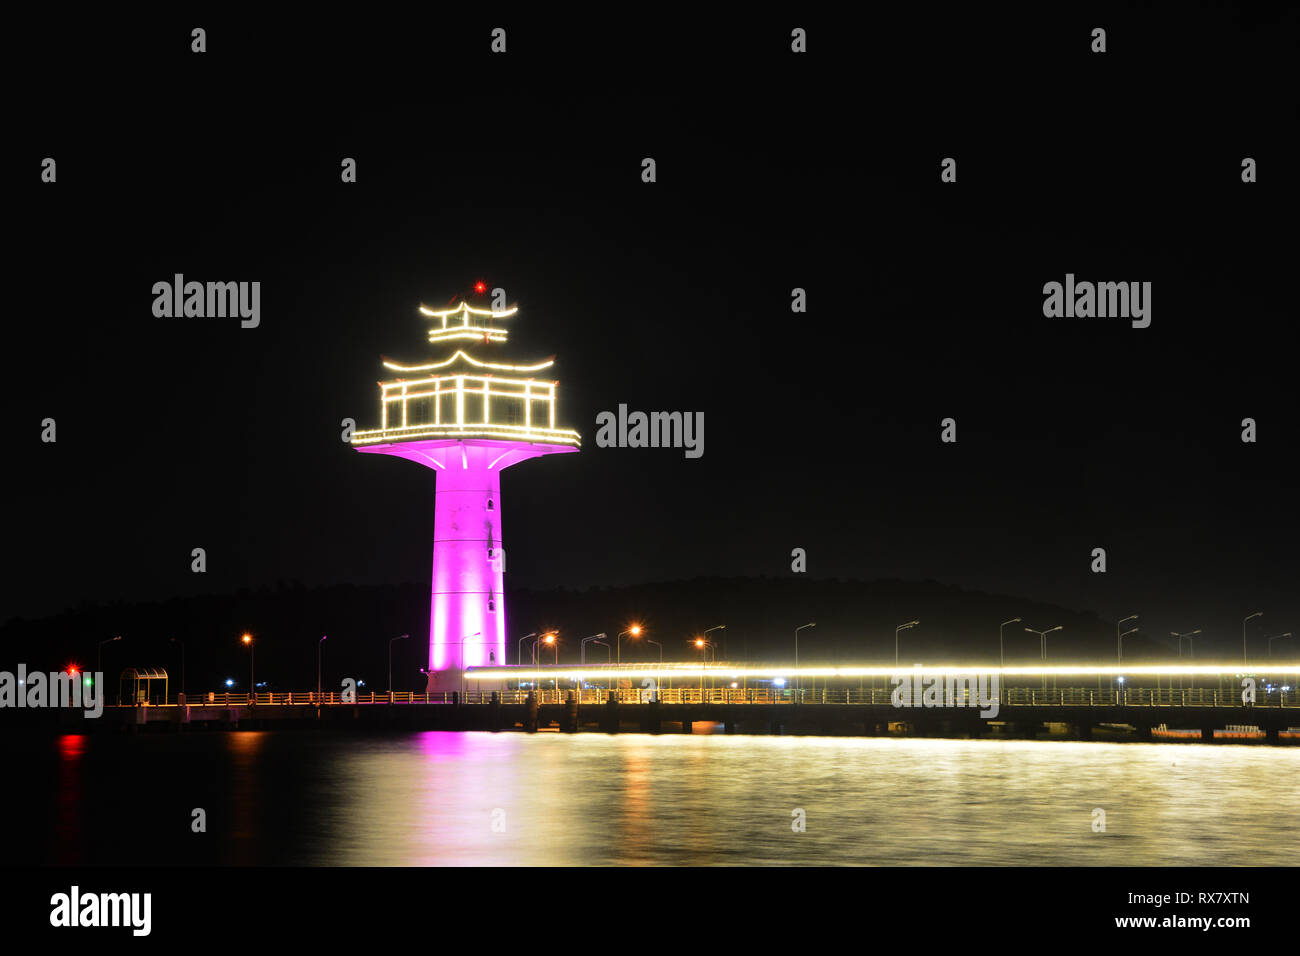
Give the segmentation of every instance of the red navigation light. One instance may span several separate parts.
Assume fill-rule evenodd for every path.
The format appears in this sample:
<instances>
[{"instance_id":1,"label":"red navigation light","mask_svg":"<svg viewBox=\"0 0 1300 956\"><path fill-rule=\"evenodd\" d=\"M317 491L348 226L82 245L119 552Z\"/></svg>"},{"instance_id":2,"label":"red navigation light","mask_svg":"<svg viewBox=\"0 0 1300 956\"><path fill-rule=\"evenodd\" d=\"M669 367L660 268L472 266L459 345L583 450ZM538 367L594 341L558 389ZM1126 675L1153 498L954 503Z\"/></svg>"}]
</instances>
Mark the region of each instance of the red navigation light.
<instances>
[{"instance_id":1,"label":"red navigation light","mask_svg":"<svg viewBox=\"0 0 1300 956\"><path fill-rule=\"evenodd\" d=\"M69 665L68 669L68 673L72 676L76 676L79 672L77 667L74 663L74 665Z\"/></svg>"},{"instance_id":2,"label":"red navigation light","mask_svg":"<svg viewBox=\"0 0 1300 956\"><path fill-rule=\"evenodd\" d=\"M480 280L474 283L474 292L481 294L486 292L487 288L486 283Z\"/></svg>"}]
</instances>

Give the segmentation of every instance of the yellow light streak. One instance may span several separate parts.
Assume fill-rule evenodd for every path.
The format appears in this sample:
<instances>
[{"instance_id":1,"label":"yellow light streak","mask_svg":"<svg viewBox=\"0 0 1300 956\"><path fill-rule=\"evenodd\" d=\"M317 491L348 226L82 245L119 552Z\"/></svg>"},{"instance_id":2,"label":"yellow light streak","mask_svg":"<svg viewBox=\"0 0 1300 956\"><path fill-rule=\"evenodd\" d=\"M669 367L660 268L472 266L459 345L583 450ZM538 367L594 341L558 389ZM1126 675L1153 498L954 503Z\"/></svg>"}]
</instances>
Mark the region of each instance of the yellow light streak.
<instances>
[{"instance_id":1,"label":"yellow light streak","mask_svg":"<svg viewBox=\"0 0 1300 956\"><path fill-rule=\"evenodd\" d=\"M938 665L883 667L747 667L723 662L703 664L666 662L662 664L595 665L576 669L565 665L536 667L500 666L474 666L466 669L465 677L478 680L523 679L559 677L576 680L614 677L715 677L760 679L810 677L856 678L861 677L995 675L1010 677L1069 676L1085 677L1202 676L1234 677L1256 675L1265 672L1276 675L1300 673L1300 662L1243 666L1238 664L1099 666L1071 665L1000 667L983 667L976 665Z\"/></svg>"}]
</instances>

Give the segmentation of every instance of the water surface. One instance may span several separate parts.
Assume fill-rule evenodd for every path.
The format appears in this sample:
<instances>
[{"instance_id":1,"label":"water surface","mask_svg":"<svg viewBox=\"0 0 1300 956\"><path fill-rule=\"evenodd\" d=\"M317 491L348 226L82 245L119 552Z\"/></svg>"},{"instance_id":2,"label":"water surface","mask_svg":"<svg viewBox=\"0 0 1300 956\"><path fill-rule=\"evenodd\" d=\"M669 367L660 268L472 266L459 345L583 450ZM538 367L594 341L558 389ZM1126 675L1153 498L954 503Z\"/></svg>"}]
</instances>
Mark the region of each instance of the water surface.
<instances>
[{"instance_id":1,"label":"water surface","mask_svg":"<svg viewBox=\"0 0 1300 956\"><path fill-rule=\"evenodd\" d=\"M1229 745L687 735L421 733L349 736L292 731L4 739L6 809L18 862L364 865L839 864L886 865L1295 865L1295 824L1300 818L1300 748ZM192 833L193 809L205 810L207 833ZM1094 809L1105 810L1105 833L1093 830ZM807 830L793 831L796 810L802 810Z\"/></svg>"}]
</instances>

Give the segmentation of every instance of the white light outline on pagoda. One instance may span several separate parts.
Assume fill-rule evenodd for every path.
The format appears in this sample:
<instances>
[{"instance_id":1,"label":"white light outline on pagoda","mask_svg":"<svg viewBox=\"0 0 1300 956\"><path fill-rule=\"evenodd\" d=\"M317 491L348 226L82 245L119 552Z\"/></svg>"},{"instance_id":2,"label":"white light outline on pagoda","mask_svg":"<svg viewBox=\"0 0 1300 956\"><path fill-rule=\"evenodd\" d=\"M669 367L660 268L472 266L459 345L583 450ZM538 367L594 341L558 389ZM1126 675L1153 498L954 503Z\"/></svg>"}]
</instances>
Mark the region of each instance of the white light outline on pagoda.
<instances>
[{"instance_id":1,"label":"white light outline on pagoda","mask_svg":"<svg viewBox=\"0 0 1300 956\"><path fill-rule=\"evenodd\" d=\"M382 365L395 371L425 371L447 367L456 361L458 357L463 358L471 364L477 367L505 371L525 372L532 371L537 371L554 365L554 358L533 366L516 366L484 362L474 359L462 350L458 350L454 355L444 361L415 366L404 366L385 360Z\"/></svg>"},{"instance_id":2,"label":"white light outline on pagoda","mask_svg":"<svg viewBox=\"0 0 1300 956\"><path fill-rule=\"evenodd\" d=\"M580 446L580 435L576 430L555 428L555 419L558 382L532 379L519 380L492 376L459 375L435 376L412 381L381 382L381 428L354 432L353 443L357 445L431 437L472 437L553 442ZM495 398L523 402L524 425L491 421L491 399ZM408 402L413 401L432 401L433 421L410 424ZM465 395L483 398L483 421L465 421ZM456 412L454 421L443 422L441 418L443 396L455 396ZM533 405L537 402L545 403L547 426L533 425ZM391 407L399 402L401 406L400 424L390 424L390 420L399 417L390 413ZM412 392L412 387L425 390Z\"/></svg>"},{"instance_id":3,"label":"white light outline on pagoda","mask_svg":"<svg viewBox=\"0 0 1300 956\"><path fill-rule=\"evenodd\" d=\"M418 308L420 312L429 317L440 317L444 318L455 314L464 313L502 318L510 317L518 312L518 306L503 311L485 310L471 307L466 303L462 303L461 305L453 309L438 311L431 310L422 305Z\"/></svg>"},{"instance_id":4,"label":"white light outline on pagoda","mask_svg":"<svg viewBox=\"0 0 1300 956\"><path fill-rule=\"evenodd\" d=\"M506 341L507 335L504 330L476 329L467 327L457 329L453 331L435 330L430 331L428 338L429 343L437 343L460 339L500 343Z\"/></svg>"},{"instance_id":5,"label":"white light outline on pagoda","mask_svg":"<svg viewBox=\"0 0 1300 956\"><path fill-rule=\"evenodd\" d=\"M518 311L517 306L503 311L476 309L463 302L458 308L439 311L431 310L422 305L418 309L424 316L442 319L442 328L429 330L428 337L430 343L436 343L459 339L468 339L498 343L506 341L508 334L506 330L474 325L470 321L470 315L486 316L490 318L508 318ZM449 326L448 319L461 315L462 321L459 326Z\"/></svg>"}]
</instances>

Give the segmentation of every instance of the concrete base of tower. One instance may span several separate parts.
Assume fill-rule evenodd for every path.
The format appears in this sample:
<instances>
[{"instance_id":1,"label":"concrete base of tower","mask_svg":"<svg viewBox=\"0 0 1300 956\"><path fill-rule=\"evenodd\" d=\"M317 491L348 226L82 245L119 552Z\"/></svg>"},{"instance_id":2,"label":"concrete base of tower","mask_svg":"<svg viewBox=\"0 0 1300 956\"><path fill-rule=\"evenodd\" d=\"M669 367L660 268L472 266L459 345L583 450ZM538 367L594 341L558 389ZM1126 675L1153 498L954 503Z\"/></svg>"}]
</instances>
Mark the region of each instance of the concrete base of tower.
<instances>
[{"instance_id":1,"label":"concrete base of tower","mask_svg":"<svg viewBox=\"0 0 1300 956\"><path fill-rule=\"evenodd\" d=\"M426 693L433 694L445 694L455 692L462 692L469 694L499 692L506 690L506 681L482 679L465 680L461 669L450 668L439 671L426 671L427 678Z\"/></svg>"},{"instance_id":2,"label":"concrete base of tower","mask_svg":"<svg viewBox=\"0 0 1300 956\"><path fill-rule=\"evenodd\" d=\"M462 671L458 669L447 669L439 671L426 671L427 679L426 694L441 694L461 691L464 685Z\"/></svg>"}]
</instances>

